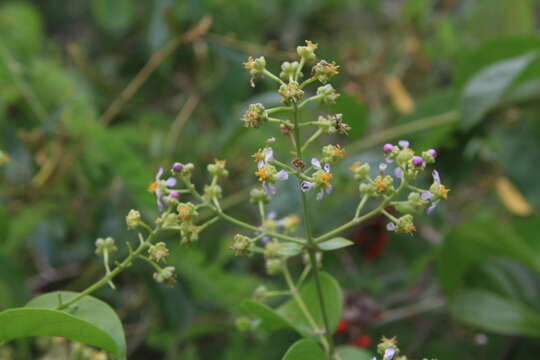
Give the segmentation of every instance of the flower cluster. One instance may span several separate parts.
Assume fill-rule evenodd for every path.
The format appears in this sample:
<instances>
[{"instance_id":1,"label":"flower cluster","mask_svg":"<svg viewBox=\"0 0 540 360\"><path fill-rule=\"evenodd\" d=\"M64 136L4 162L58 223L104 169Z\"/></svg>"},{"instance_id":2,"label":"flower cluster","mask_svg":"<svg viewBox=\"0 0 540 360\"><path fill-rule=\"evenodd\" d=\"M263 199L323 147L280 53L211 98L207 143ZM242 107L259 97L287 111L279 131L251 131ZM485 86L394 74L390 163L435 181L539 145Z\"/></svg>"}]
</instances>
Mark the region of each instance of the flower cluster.
<instances>
[{"instance_id":1,"label":"flower cluster","mask_svg":"<svg viewBox=\"0 0 540 360\"><path fill-rule=\"evenodd\" d=\"M312 103L326 105L335 103L340 96L329 82L338 72L339 66L333 61L317 60L317 44L307 41L305 45L297 47L298 60L282 62L279 77L269 71L264 57L250 58L243 64L249 72L253 87L255 79L263 77L277 83L282 105L268 108L259 103L251 104L240 119L248 129L277 124L285 139L291 143L291 152L278 155L277 150L283 148L274 146L275 138L268 139L252 156L256 165L253 173L258 183L250 192L250 203L258 210L259 224L251 225L226 213L219 181L229 175L225 160L216 159L206 166L209 180L200 192L191 179L196 166L191 163L174 162L167 173L160 167L148 189L156 198L158 214L152 227L145 223L139 211L131 210L126 217L127 229L139 231L140 244L135 250L128 244L129 256L116 266L127 267L135 257L144 260L154 268L154 278L158 283L173 284L176 280L175 267L160 265L168 260L169 250L165 242L157 242L156 237L161 231L176 232L179 236L181 246L197 242L203 230L220 220L227 221L244 229L245 234L235 234L229 244L229 249L236 256L249 256L260 253L264 258L266 272L270 275L282 274L289 289L275 292L264 287L257 288L255 298L260 301L272 296L290 296L302 307L302 293L299 289L313 272L318 280L318 273L322 265L323 252L350 245L348 241L335 237L341 232L381 213L389 220L386 228L397 233L412 234L416 229L413 215L425 211L430 214L443 199L447 199L449 190L442 184L438 171L432 170L433 183L426 190L412 184L428 166L435 163L438 153L432 148L418 155L409 147L409 142L402 140L396 144L385 144L382 149L385 160L378 165L376 174L371 177L372 167L366 162L356 161L349 168L358 184L359 196L358 205L352 220L319 236L312 233L308 209L312 193L317 201L333 193L336 182L332 167L346 156L346 151L342 145L333 141L315 149L311 147L320 137L348 134L350 127L344 120L342 114L326 114L318 116L316 121L303 120L299 115L302 109ZM278 188L277 184L294 177L303 211L303 217L291 214L278 218L276 213L267 209ZM112 238L96 240L96 253L103 256L107 273L104 283L109 282L117 272L109 270L108 256L117 249ZM377 349L383 360L407 360L400 354L396 340L383 338ZM333 353L330 336L333 329L321 329L318 324L310 324L314 334L319 334L322 347L330 360ZM302 257L304 269L296 282L288 269L289 257ZM236 324L244 330L255 329L260 322L242 317ZM370 212L362 212L369 199L376 205ZM317 286L317 295L324 312L321 289ZM298 237L298 226L302 222L305 235ZM312 63L310 75L304 74L305 67ZM313 90L307 86L316 82L320 85ZM362 344L366 345L366 338L362 338Z\"/></svg>"}]
</instances>

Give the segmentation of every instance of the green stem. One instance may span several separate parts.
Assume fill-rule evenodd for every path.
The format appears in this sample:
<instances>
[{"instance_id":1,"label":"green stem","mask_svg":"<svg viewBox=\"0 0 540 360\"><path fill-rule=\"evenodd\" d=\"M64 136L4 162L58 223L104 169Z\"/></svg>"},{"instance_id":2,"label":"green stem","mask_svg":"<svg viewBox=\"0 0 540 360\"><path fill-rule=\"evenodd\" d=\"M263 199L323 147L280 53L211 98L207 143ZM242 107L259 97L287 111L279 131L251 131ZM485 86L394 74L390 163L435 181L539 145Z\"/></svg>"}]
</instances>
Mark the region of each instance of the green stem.
<instances>
[{"instance_id":1,"label":"green stem","mask_svg":"<svg viewBox=\"0 0 540 360\"><path fill-rule=\"evenodd\" d=\"M81 300L83 298L89 295L108 283L117 275L122 271L131 265L133 259L137 257L147 246L149 246L155 237L159 230L155 228L149 235L146 240L140 243L136 250L132 252L119 264L111 271L102 278L76 296L69 300L59 305L54 309L58 310L62 310Z\"/></svg>"},{"instance_id":2,"label":"green stem","mask_svg":"<svg viewBox=\"0 0 540 360\"><path fill-rule=\"evenodd\" d=\"M330 328L325 304L323 296L319 272L316 259L316 251L317 247L312 234L309 209L307 202L306 194L302 191L300 193L303 211L304 229L308 245L307 250L313 270L313 275L322 316L324 324L326 338L328 343L327 354L329 359L331 359L333 354L333 348L332 333ZM298 112L299 107L294 104L294 134L297 158L302 159L302 148L299 125ZM301 176L298 176L299 187L302 180Z\"/></svg>"},{"instance_id":3,"label":"green stem","mask_svg":"<svg viewBox=\"0 0 540 360\"><path fill-rule=\"evenodd\" d=\"M316 140L317 138L323 134L323 133L322 129L319 128L303 145L301 149L302 152L304 152L312 142Z\"/></svg>"},{"instance_id":4,"label":"green stem","mask_svg":"<svg viewBox=\"0 0 540 360\"><path fill-rule=\"evenodd\" d=\"M319 335L321 343L328 353L330 351L330 347L328 342L315 320L310 312L301 296L299 295L298 288L296 287L288 269L286 262L284 260L283 265L283 273L288 286L293 297L315 333Z\"/></svg>"},{"instance_id":5,"label":"green stem","mask_svg":"<svg viewBox=\"0 0 540 360\"><path fill-rule=\"evenodd\" d=\"M284 83L283 80L282 80L278 77L266 69L264 69L263 72L264 74L273 80L277 82L281 85L285 84Z\"/></svg>"},{"instance_id":6,"label":"green stem","mask_svg":"<svg viewBox=\"0 0 540 360\"><path fill-rule=\"evenodd\" d=\"M393 194L389 196L383 201L377 207L365 214L361 216L356 215L353 219L346 223L316 238L314 242L319 243L334 237L349 228L359 224L364 221L380 213L403 188L406 187L407 183L404 179L402 182ZM361 203L365 200L362 199Z\"/></svg>"}]
</instances>

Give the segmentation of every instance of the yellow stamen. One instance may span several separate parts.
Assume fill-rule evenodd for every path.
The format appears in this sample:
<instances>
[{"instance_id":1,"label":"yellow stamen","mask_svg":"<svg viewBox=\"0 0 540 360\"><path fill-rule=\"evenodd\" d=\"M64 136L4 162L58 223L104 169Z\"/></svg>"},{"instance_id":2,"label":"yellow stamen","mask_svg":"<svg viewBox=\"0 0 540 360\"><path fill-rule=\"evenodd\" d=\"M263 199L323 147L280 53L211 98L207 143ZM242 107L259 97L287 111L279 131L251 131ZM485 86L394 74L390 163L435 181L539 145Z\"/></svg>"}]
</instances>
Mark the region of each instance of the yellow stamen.
<instances>
[{"instance_id":1,"label":"yellow stamen","mask_svg":"<svg viewBox=\"0 0 540 360\"><path fill-rule=\"evenodd\" d=\"M150 183L148 187L148 191L151 193L155 193L158 185L158 182L156 181L154 181Z\"/></svg>"},{"instance_id":2,"label":"yellow stamen","mask_svg":"<svg viewBox=\"0 0 540 360\"><path fill-rule=\"evenodd\" d=\"M450 190L451 189L447 189L443 184L439 185L439 194L441 198L446 199L447 199L448 195L448 193Z\"/></svg>"}]
</instances>

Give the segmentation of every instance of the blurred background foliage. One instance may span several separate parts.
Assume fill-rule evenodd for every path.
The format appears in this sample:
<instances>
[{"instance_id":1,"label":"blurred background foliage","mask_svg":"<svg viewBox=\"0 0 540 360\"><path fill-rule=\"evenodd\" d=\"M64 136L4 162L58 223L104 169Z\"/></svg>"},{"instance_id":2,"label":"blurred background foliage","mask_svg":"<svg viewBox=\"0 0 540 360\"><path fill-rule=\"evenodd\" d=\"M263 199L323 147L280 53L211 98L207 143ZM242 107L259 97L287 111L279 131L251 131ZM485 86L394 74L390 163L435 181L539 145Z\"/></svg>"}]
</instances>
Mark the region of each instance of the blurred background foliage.
<instances>
[{"instance_id":1,"label":"blurred background foliage","mask_svg":"<svg viewBox=\"0 0 540 360\"><path fill-rule=\"evenodd\" d=\"M247 133L238 118L249 102L274 103L278 101L269 83L260 80L253 89L241 64L248 55L265 56L274 71L305 38L319 43L319 56L342 65L337 87L344 93L331 111L341 112L353 129L348 139L326 139L344 143L350 157L338 170L339 191L314 206L317 232L349 219L357 189L346 170L358 158L376 165L381 160L379 146L386 142L409 138L416 149L438 148L440 155L437 167L452 190L450 200L431 216L418 217L418 232L414 237L387 235L383 219L375 219L346 235L358 243L324 259L326 269L338 277L346 295L345 319L349 326L336 336L337 342L372 347L381 335L398 336L405 353L443 359L532 359L540 355L540 121L540 73L539 2L535 0L319 0L293 1L157 0L25 1L3 0L0 5L0 148L3 152L0 182L0 310L24 304L31 296L58 289L81 290L100 276L103 267L92 252L95 238L112 235L120 244L136 239L125 227L124 218L130 208L140 209L150 220L156 213L152 196L146 190L157 168L173 161L192 162L199 166L198 183L206 182L202 168L215 157L227 159L231 175L225 186L226 204L238 217L256 222L251 206L246 204L246 189L255 183L250 156L266 138L283 136L266 127ZM178 268L179 282L175 288L164 288L151 281L151 270L142 264L119 276L119 290L102 289L97 295L116 308L126 328L130 359L188 359L278 359L297 336L288 330L270 334L241 333L234 328L234 318L241 313L240 304L261 283L276 289L280 283L264 275L261 259L234 259L226 247L235 229L223 224L206 233L197 246L173 247L171 263ZM1 359L72 358L62 342L18 341L0 350ZM297 211L294 184L281 186L281 195L271 205L280 217ZM179 239L171 234L170 244L177 244Z\"/></svg>"}]
</instances>

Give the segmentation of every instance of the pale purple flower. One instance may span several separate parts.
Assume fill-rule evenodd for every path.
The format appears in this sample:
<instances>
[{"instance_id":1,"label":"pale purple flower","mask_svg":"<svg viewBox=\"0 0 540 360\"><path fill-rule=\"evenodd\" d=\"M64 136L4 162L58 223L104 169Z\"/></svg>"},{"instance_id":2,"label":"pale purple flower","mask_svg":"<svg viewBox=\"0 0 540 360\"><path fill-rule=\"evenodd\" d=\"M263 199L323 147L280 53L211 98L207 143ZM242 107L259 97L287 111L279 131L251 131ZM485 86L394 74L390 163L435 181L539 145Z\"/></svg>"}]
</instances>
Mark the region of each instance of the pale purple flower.
<instances>
[{"instance_id":1,"label":"pale purple flower","mask_svg":"<svg viewBox=\"0 0 540 360\"><path fill-rule=\"evenodd\" d=\"M391 348L386 349L384 353L383 360L392 360L395 354L396 354L396 350L394 348L390 347Z\"/></svg>"},{"instance_id":2,"label":"pale purple flower","mask_svg":"<svg viewBox=\"0 0 540 360\"><path fill-rule=\"evenodd\" d=\"M162 180L161 177L164 171L161 166L155 176L155 191L158 210L161 212L167 207L167 203L165 198L167 194L167 189L175 186L177 182L176 178L172 177L167 178L166 180Z\"/></svg>"},{"instance_id":3,"label":"pale purple flower","mask_svg":"<svg viewBox=\"0 0 540 360\"><path fill-rule=\"evenodd\" d=\"M381 173L385 173L384 172L387 168L388 165L384 163L380 163L379 166L379 170Z\"/></svg>"},{"instance_id":4,"label":"pale purple flower","mask_svg":"<svg viewBox=\"0 0 540 360\"><path fill-rule=\"evenodd\" d=\"M435 195L429 191L423 191L421 195L421 199L425 201L431 200ZM432 174L433 178L433 182L438 186L441 184L440 180L440 176L437 170L433 170ZM431 214L435 209L438 205L440 201L440 199L437 200L432 202L431 204L426 211L427 214Z\"/></svg>"},{"instance_id":5,"label":"pale purple flower","mask_svg":"<svg viewBox=\"0 0 540 360\"><path fill-rule=\"evenodd\" d=\"M438 154L436 150L434 149L430 149L426 151L428 152L427 153L433 157L434 158L436 158Z\"/></svg>"},{"instance_id":6,"label":"pale purple flower","mask_svg":"<svg viewBox=\"0 0 540 360\"><path fill-rule=\"evenodd\" d=\"M315 184L313 182L307 181L302 181L301 185L300 183L300 188L302 192L306 192L310 190L314 187Z\"/></svg>"},{"instance_id":7,"label":"pale purple flower","mask_svg":"<svg viewBox=\"0 0 540 360\"><path fill-rule=\"evenodd\" d=\"M321 170L325 172L329 173L331 169L330 164L325 164L323 167L320 162L317 158L313 157L311 161L312 166L318 170ZM333 190L333 185L328 185L330 186L322 187L320 190L317 194L316 197L317 200L321 200L324 196L326 194L331 194ZM308 181L304 181L301 185L301 190L305 192L306 191L310 190L316 184Z\"/></svg>"},{"instance_id":8,"label":"pale purple flower","mask_svg":"<svg viewBox=\"0 0 540 360\"><path fill-rule=\"evenodd\" d=\"M405 149L406 148L408 148L410 144L409 145L409 141L405 140L401 140L398 142L399 146L400 146Z\"/></svg>"},{"instance_id":9,"label":"pale purple flower","mask_svg":"<svg viewBox=\"0 0 540 360\"><path fill-rule=\"evenodd\" d=\"M169 197L175 199L179 199L180 195L177 191L172 191L169 193Z\"/></svg>"},{"instance_id":10,"label":"pale purple flower","mask_svg":"<svg viewBox=\"0 0 540 360\"><path fill-rule=\"evenodd\" d=\"M275 195L276 193L276 188L273 182L269 182L265 181L262 183L262 187L266 195L270 194ZM287 180L289 175L287 171L283 170L279 170L273 177L274 181L283 181Z\"/></svg>"},{"instance_id":11,"label":"pale purple flower","mask_svg":"<svg viewBox=\"0 0 540 360\"><path fill-rule=\"evenodd\" d=\"M390 222L386 225L386 229L389 231L395 231L396 229L396 224L392 222Z\"/></svg>"},{"instance_id":12,"label":"pale purple flower","mask_svg":"<svg viewBox=\"0 0 540 360\"><path fill-rule=\"evenodd\" d=\"M394 174L396 178L402 178L403 174L403 172L401 168L400 167L396 167L394 170Z\"/></svg>"},{"instance_id":13,"label":"pale purple flower","mask_svg":"<svg viewBox=\"0 0 540 360\"><path fill-rule=\"evenodd\" d=\"M263 152L264 158L264 160L259 160L257 164L257 167L260 168L266 164L273 160L273 149L268 147L269 148L265 148Z\"/></svg>"}]
</instances>

